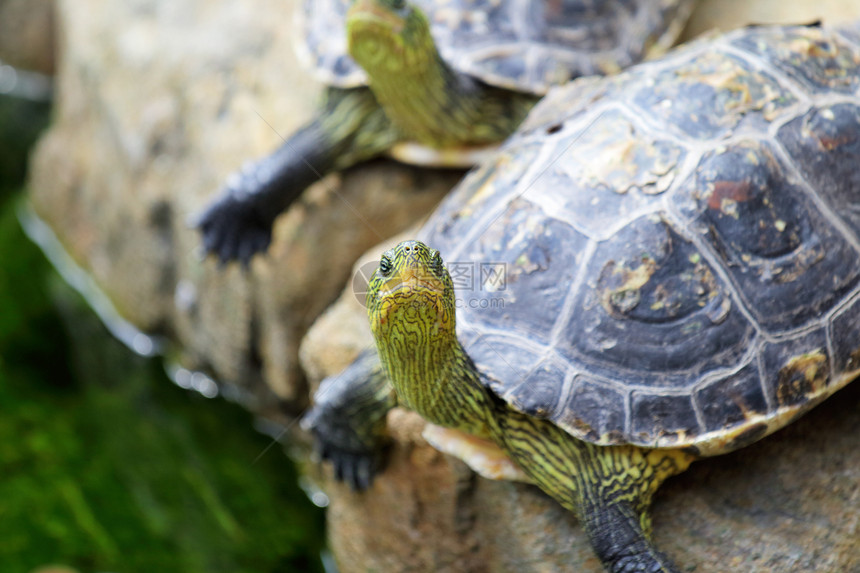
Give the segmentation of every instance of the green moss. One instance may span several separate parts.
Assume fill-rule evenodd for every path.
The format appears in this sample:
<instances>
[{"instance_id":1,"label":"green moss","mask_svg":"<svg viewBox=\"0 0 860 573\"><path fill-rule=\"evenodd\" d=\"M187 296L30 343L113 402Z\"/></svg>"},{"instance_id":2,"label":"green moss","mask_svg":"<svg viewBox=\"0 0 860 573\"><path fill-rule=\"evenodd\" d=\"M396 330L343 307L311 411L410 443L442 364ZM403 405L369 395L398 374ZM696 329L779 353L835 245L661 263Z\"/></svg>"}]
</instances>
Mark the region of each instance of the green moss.
<instances>
[{"instance_id":1,"label":"green moss","mask_svg":"<svg viewBox=\"0 0 860 573\"><path fill-rule=\"evenodd\" d=\"M153 571L214 572L321 571L323 513L309 502L297 486L296 470L286 457L275 450L253 463L270 440L253 431L253 417L236 405L183 391L168 380L158 362L137 357L111 338L78 297L56 278L37 250L22 236L8 200L0 213L0 395L0 560L4 570L25 572L45 563L63 563L85 571L149 572Z\"/></svg>"},{"instance_id":2,"label":"green moss","mask_svg":"<svg viewBox=\"0 0 860 573\"><path fill-rule=\"evenodd\" d=\"M319 556L323 543L323 515L299 490L294 466L277 448L255 461L270 440L254 431L252 416L234 404L186 392L168 381L158 361L137 357L109 336L99 321L54 274L38 250L25 239L14 216L13 201L0 199L0 376L0 562L3 570L24 572L48 563L62 563L84 571L150 572L228 572L322 571Z\"/></svg>"},{"instance_id":3,"label":"green moss","mask_svg":"<svg viewBox=\"0 0 860 573\"><path fill-rule=\"evenodd\" d=\"M18 187L25 176L27 163L27 156L36 139L47 123L50 113L50 102L35 102L0 94L0 192L7 192L13 188Z\"/></svg>"}]
</instances>

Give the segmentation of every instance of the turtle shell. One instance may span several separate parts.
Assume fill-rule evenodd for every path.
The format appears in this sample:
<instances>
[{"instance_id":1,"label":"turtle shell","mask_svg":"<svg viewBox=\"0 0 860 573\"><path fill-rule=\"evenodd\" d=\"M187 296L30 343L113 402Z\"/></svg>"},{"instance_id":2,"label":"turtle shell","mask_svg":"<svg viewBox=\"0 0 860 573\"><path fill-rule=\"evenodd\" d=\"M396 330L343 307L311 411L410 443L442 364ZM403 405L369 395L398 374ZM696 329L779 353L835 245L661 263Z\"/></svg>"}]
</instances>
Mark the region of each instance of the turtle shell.
<instances>
[{"instance_id":1,"label":"turtle shell","mask_svg":"<svg viewBox=\"0 0 860 573\"><path fill-rule=\"evenodd\" d=\"M584 79L552 90L493 159L472 172L430 219L418 237L443 253L457 291L458 335L492 390L521 412L553 421L578 438L604 445L630 443L646 447L683 447L707 456L746 445L784 425L856 377L860 368L860 29L836 31L814 27L753 27L679 49L661 60L638 65L615 77Z\"/></svg>"},{"instance_id":2,"label":"turtle shell","mask_svg":"<svg viewBox=\"0 0 860 573\"><path fill-rule=\"evenodd\" d=\"M592 0L531 1L523 0L410 0L424 11L431 23L433 35L442 56L454 69L474 76L491 85L542 95L549 87L582 75L611 73L642 59L653 48L665 50L672 44L680 32L692 8L693 0L616 0L596 2ZM299 6L297 16L296 49L300 57L322 82L339 87L354 87L366 83L365 73L349 56L346 45L345 18L351 0L306 0Z\"/></svg>"}]
</instances>

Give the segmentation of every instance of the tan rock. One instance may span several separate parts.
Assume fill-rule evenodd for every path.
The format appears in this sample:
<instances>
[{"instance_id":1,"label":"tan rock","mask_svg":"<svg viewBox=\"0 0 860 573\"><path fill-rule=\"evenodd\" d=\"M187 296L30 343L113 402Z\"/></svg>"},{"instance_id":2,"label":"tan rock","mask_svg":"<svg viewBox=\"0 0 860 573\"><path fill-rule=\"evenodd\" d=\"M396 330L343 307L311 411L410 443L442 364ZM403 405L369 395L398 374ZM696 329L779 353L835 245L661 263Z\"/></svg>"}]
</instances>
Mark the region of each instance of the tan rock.
<instances>
[{"instance_id":1,"label":"tan rock","mask_svg":"<svg viewBox=\"0 0 860 573\"><path fill-rule=\"evenodd\" d=\"M297 410L308 400L297 359L298 343L311 321L334 299L348 277L352 263L369 246L397 232L430 210L461 175L456 172L432 172L383 160L319 182L277 224L270 256L255 261L249 274L235 267L219 269L213 260L199 261L199 235L187 225L188 216L200 210L229 174L244 161L265 154L311 115L321 88L299 66L293 54L290 23L297 1L263 0L250 3L239 0L150 0L132 3L103 0L60 0L57 5L63 59L58 78L58 98L55 124L39 146L32 165L32 201L39 214L48 221L76 261L92 273L124 317L145 331L166 334L177 341L187 366L211 370L219 380L238 383L257 392L263 401L287 400Z\"/></svg>"},{"instance_id":2,"label":"tan rock","mask_svg":"<svg viewBox=\"0 0 860 573\"><path fill-rule=\"evenodd\" d=\"M751 24L806 24L819 20L826 24L837 25L860 19L860 3L854 0L699 0L699 5L693 13L685 29L682 39L686 40L712 30L724 32Z\"/></svg>"},{"instance_id":3,"label":"tan rock","mask_svg":"<svg viewBox=\"0 0 860 573\"><path fill-rule=\"evenodd\" d=\"M54 0L0 0L0 63L4 63L20 68L40 72L44 74L53 74L55 65Z\"/></svg>"}]
</instances>

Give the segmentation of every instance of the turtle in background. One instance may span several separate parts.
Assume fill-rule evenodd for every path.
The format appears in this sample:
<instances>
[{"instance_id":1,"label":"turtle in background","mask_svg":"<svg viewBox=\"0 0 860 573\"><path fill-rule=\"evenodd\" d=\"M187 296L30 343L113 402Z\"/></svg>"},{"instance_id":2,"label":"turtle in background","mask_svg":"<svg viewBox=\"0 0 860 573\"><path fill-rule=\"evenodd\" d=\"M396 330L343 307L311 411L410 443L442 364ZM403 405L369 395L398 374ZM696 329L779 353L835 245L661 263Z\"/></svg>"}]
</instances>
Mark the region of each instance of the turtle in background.
<instances>
[{"instance_id":1,"label":"turtle in background","mask_svg":"<svg viewBox=\"0 0 860 573\"><path fill-rule=\"evenodd\" d=\"M693 0L637 0L540 2L523 0L306 0L301 8L297 36L300 55L329 87L323 104L316 116L270 155L243 167L229 178L220 194L193 221L202 234L204 249L224 262L237 258L247 265L254 254L268 249L274 219L295 201L305 188L327 174L386 153L401 161L429 165L464 167L513 132L536 101L551 86L581 75L615 72L651 53L663 51L673 43L691 11Z\"/></svg>"},{"instance_id":2,"label":"turtle in background","mask_svg":"<svg viewBox=\"0 0 860 573\"><path fill-rule=\"evenodd\" d=\"M659 61L637 65L615 77L582 79L552 90L496 156L466 178L429 220L418 237L383 253L367 294L367 311L376 345L340 374L324 380L304 424L314 433L321 454L334 463L336 477L364 490L380 467L387 410L398 404L416 411L430 422L424 436L438 449L459 457L487 478L529 480L578 516L603 567L614 573L679 570L650 540L649 505L660 484L701 457L719 455L749 445L791 422L860 376L860 26L836 30L813 27L751 27L680 49ZM462 269L472 269L473 288L454 291ZM482 272L483 265L500 265L504 273Z\"/></svg>"}]
</instances>

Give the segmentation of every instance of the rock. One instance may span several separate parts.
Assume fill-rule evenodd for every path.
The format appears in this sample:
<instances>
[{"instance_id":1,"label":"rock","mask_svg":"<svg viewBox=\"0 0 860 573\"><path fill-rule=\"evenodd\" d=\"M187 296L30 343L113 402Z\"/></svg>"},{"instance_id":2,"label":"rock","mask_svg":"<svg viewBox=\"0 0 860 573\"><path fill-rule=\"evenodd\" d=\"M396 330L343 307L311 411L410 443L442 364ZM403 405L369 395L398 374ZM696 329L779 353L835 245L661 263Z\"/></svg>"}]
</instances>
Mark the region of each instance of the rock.
<instances>
[{"instance_id":1,"label":"rock","mask_svg":"<svg viewBox=\"0 0 860 573\"><path fill-rule=\"evenodd\" d=\"M675 559L682 571L733 572L835 572L860 570L860 514L860 452L855 445L860 426L860 382L855 382L799 421L752 446L727 455L698 461L685 473L669 480L658 493L653 509L654 537L658 546ZM595 573L603 571L575 517L534 486L479 478L461 461L439 453L420 438L424 423L417 414L396 408L388 417L393 442L386 467L367 492L356 493L334 480L329 466L324 466L319 478L331 501L328 516L330 542L342 573L370 571L417 571L493 573L545 573L562 570ZM350 285L310 330L301 347L302 363L315 387L321 378L340 372L359 352L373 344L363 307ZM360 269L366 261L377 260L381 252L407 237L403 235L371 249L355 267Z\"/></svg>"},{"instance_id":2,"label":"rock","mask_svg":"<svg viewBox=\"0 0 860 573\"><path fill-rule=\"evenodd\" d=\"M54 0L0 0L0 62L13 66L50 75L54 72L55 63Z\"/></svg>"},{"instance_id":3,"label":"rock","mask_svg":"<svg viewBox=\"0 0 860 573\"><path fill-rule=\"evenodd\" d=\"M854 0L817 0L813 2L806 0L699 0L699 5L693 13L682 36L683 41L709 31L727 31L751 24L806 24L819 20L826 24L837 25L855 20L860 18L860 5Z\"/></svg>"},{"instance_id":4,"label":"rock","mask_svg":"<svg viewBox=\"0 0 860 573\"><path fill-rule=\"evenodd\" d=\"M293 53L290 23L297 1L142 0L132 3L103 0L60 0L56 7L63 53L54 126L38 147L31 169L31 200L39 215L48 221L75 260L92 273L125 318L146 332L165 334L175 341L185 366L210 370L217 379L250 388L259 403L298 412L308 399L297 361L298 342L313 319L337 296L355 259L371 245L397 232L430 210L461 175L456 172L433 172L382 160L321 181L277 224L271 254L253 262L250 273L233 266L220 270L213 260L199 261L199 235L186 224L190 215L200 210L241 162L265 154L311 115L321 87L299 66Z\"/></svg>"}]
</instances>

